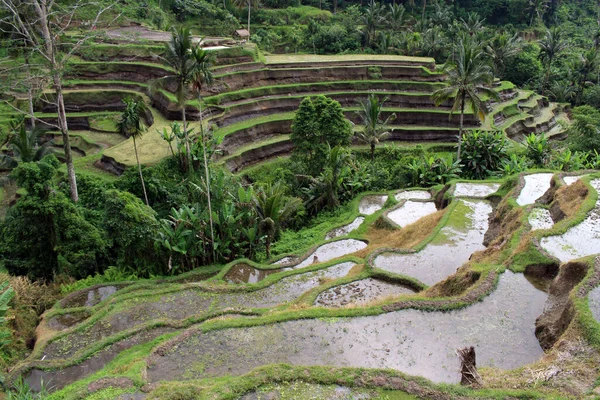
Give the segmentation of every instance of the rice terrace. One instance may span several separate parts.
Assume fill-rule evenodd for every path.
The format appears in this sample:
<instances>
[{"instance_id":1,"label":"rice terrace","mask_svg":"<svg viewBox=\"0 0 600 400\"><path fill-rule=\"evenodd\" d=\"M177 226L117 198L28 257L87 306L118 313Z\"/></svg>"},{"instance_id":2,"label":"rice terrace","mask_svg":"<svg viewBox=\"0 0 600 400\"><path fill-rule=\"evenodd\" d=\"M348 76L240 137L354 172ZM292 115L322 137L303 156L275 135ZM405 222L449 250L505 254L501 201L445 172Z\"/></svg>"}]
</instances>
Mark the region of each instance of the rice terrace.
<instances>
[{"instance_id":1,"label":"rice terrace","mask_svg":"<svg viewBox=\"0 0 600 400\"><path fill-rule=\"evenodd\" d=\"M147 2L0 0L0 309L1 399L596 399L600 397L600 63L596 5L578 2L474 2L277 2L184 0Z\"/></svg>"}]
</instances>

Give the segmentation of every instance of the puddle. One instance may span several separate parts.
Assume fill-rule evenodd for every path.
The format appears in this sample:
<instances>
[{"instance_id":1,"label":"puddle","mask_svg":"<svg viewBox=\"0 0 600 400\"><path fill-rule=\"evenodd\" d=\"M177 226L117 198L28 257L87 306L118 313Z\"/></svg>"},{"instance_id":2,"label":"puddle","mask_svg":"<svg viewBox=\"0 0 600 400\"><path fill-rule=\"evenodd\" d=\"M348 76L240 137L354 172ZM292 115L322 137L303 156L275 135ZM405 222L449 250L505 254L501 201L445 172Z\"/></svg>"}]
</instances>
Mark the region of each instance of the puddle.
<instances>
[{"instance_id":1,"label":"puddle","mask_svg":"<svg viewBox=\"0 0 600 400\"><path fill-rule=\"evenodd\" d=\"M364 222L365 218L363 217L357 217L353 222L349 224L335 229L331 231L326 235L325 239L328 240L338 237L347 235L347 234L356 229Z\"/></svg>"},{"instance_id":2,"label":"puddle","mask_svg":"<svg viewBox=\"0 0 600 400\"><path fill-rule=\"evenodd\" d=\"M545 193L550 188L552 173L541 173L537 174L524 175L525 184L516 200L518 205L522 206L532 204Z\"/></svg>"},{"instance_id":3,"label":"puddle","mask_svg":"<svg viewBox=\"0 0 600 400\"><path fill-rule=\"evenodd\" d=\"M483 300L464 309L448 312L427 312L415 310L403 310L375 316L351 318L298 320L249 328L229 329L205 333L193 333L148 368L148 380L152 382L164 380L199 379L228 375L239 376L259 366L276 363L287 363L295 365L376 368L390 368L438 382L458 383L459 379L459 362L454 350L466 346L476 346L478 366L512 369L538 360L544 354L534 334L536 319L542 312L547 295L536 289L521 275L507 271L501 276L497 289Z\"/></svg>"},{"instance_id":4,"label":"puddle","mask_svg":"<svg viewBox=\"0 0 600 400\"><path fill-rule=\"evenodd\" d=\"M448 225L441 229L434 239L419 252L406 254L391 253L384 253L376 257L374 261L375 267L391 272L405 275L416 278L428 285L432 285L453 274L457 268L467 262L473 252L485 249L483 244L484 236L488 228L488 219L492 211L491 205L486 200L469 200L459 199L459 203L450 216L450 221L456 217L455 213L459 214L457 219L462 219L461 213L467 218L461 222L464 226L456 227Z\"/></svg>"},{"instance_id":5,"label":"puddle","mask_svg":"<svg viewBox=\"0 0 600 400\"><path fill-rule=\"evenodd\" d=\"M259 388L255 391L243 395L240 400L296 400L316 399L339 400L363 400L381 398L376 391L363 388L352 388L334 385L322 385L295 381L297 382L274 384L264 386ZM409 396L407 399L413 398Z\"/></svg>"},{"instance_id":6,"label":"puddle","mask_svg":"<svg viewBox=\"0 0 600 400\"><path fill-rule=\"evenodd\" d=\"M431 195L428 191L424 190L411 190L413 191L408 190L410 191L405 191L398 193L394 196L397 201L404 200L415 199L419 199L426 200L431 199Z\"/></svg>"},{"instance_id":7,"label":"puddle","mask_svg":"<svg viewBox=\"0 0 600 400\"><path fill-rule=\"evenodd\" d=\"M289 257L285 257L277 261L272 263L271 265L281 265L295 263L298 259L297 257L293 256L287 256Z\"/></svg>"},{"instance_id":8,"label":"puddle","mask_svg":"<svg viewBox=\"0 0 600 400\"><path fill-rule=\"evenodd\" d=\"M596 321L600 322L600 286L594 289L589 293L588 297L588 301L589 307L593 316L596 320Z\"/></svg>"},{"instance_id":9,"label":"puddle","mask_svg":"<svg viewBox=\"0 0 600 400\"><path fill-rule=\"evenodd\" d=\"M581 223L569 229L562 235L545 237L540 240L541 246L549 253L564 262L590 255L600 253L600 197L595 206ZM595 190L600 192L600 179L595 179L590 182Z\"/></svg>"},{"instance_id":10,"label":"puddle","mask_svg":"<svg viewBox=\"0 0 600 400\"><path fill-rule=\"evenodd\" d=\"M355 252L363 249L368 246L365 242L353 239L347 239L328 243L321 246L301 263L295 266L294 269L304 268L313 264L314 263L320 263L329 261Z\"/></svg>"},{"instance_id":11,"label":"puddle","mask_svg":"<svg viewBox=\"0 0 600 400\"><path fill-rule=\"evenodd\" d=\"M388 218L399 226L404 227L417 221L421 218L436 212L437 210L434 202L424 202L407 200L402 206L387 213L387 218Z\"/></svg>"},{"instance_id":12,"label":"puddle","mask_svg":"<svg viewBox=\"0 0 600 400\"><path fill-rule=\"evenodd\" d=\"M264 279L268 276L272 274L284 271L285 269L274 269L264 270L258 269L247 264L240 263L233 266L231 268L224 276L224 280L230 283L256 283Z\"/></svg>"},{"instance_id":13,"label":"puddle","mask_svg":"<svg viewBox=\"0 0 600 400\"><path fill-rule=\"evenodd\" d=\"M167 328L159 328L139 333L116 343L111 346L100 351L90 358L76 365L53 371L44 371L37 369L31 370L27 375L25 380L34 391L39 392L41 387L41 381L51 391L58 390L72 383L77 380L82 379L103 368L121 352L136 345L150 341L164 334L175 331L175 329Z\"/></svg>"},{"instance_id":14,"label":"puddle","mask_svg":"<svg viewBox=\"0 0 600 400\"><path fill-rule=\"evenodd\" d=\"M81 312L77 313L71 313L60 315L53 317L48 320L48 327L54 330L59 331L72 327L72 326L81 322L89 317L89 314L86 312Z\"/></svg>"},{"instance_id":15,"label":"puddle","mask_svg":"<svg viewBox=\"0 0 600 400\"><path fill-rule=\"evenodd\" d=\"M369 215L373 214L381 209L388 199L388 195L373 195L371 196L366 196L360 201L359 206L359 213L365 215Z\"/></svg>"},{"instance_id":16,"label":"puddle","mask_svg":"<svg viewBox=\"0 0 600 400\"><path fill-rule=\"evenodd\" d=\"M70 298L62 304L63 308L69 308L86 306L87 307L91 307L96 305L110 296L115 293L119 289L115 286L103 286L100 287L82 291L76 294Z\"/></svg>"},{"instance_id":17,"label":"puddle","mask_svg":"<svg viewBox=\"0 0 600 400\"><path fill-rule=\"evenodd\" d=\"M456 184L454 195L456 197L465 197L484 198L496 192L500 187L500 183L467 183L461 182Z\"/></svg>"},{"instance_id":18,"label":"puddle","mask_svg":"<svg viewBox=\"0 0 600 400\"><path fill-rule=\"evenodd\" d=\"M263 308L270 307L297 299L301 295L310 290L319 286L326 281L340 278L346 276L355 265L355 263L347 262L335 265L325 269L291 276L284 278L277 282L259 291L244 293L240 293L222 294L216 298L211 308Z\"/></svg>"},{"instance_id":19,"label":"puddle","mask_svg":"<svg viewBox=\"0 0 600 400\"><path fill-rule=\"evenodd\" d=\"M364 305L373 301L383 299L390 296L415 293L415 291L404 285L387 282L374 278L365 279L334 287L323 292L317 298L314 305L329 307L342 307L349 304L356 305Z\"/></svg>"},{"instance_id":20,"label":"puddle","mask_svg":"<svg viewBox=\"0 0 600 400\"><path fill-rule=\"evenodd\" d=\"M552 218L549 210L539 207L535 207L537 208L533 208L528 217L529 224L531 225L532 230L536 230L549 229L554 226L554 222Z\"/></svg>"}]
</instances>

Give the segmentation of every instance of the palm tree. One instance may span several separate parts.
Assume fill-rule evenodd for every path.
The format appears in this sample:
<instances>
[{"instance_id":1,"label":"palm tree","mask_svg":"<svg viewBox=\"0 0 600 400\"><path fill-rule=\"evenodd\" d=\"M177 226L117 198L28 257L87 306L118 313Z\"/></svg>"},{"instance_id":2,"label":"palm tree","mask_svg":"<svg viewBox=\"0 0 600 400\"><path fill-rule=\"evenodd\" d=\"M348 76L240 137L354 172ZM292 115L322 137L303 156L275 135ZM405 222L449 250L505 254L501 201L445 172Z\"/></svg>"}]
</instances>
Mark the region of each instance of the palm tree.
<instances>
[{"instance_id":1,"label":"palm tree","mask_svg":"<svg viewBox=\"0 0 600 400\"><path fill-rule=\"evenodd\" d=\"M492 61L494 70L493 70L495 77L502 77L505 70L505 64L507 60L517 55L520 50L522 41L516 32L513 36L509 36L505 33L501 33L493 38L486 47L486 52Z\"/></svg>"},{"instance_id":2,"label":"palm tree","mask_svg":"<svg viewBox=\"0 0 600 400\"><path fill-rule=\"evenodd\" d=\"M375 40L377 36L377 30L385 20L384 11L385 11L382 5L378 3L373 0L371 0L367 9L363 17L363 34L365 38L365 46L371 46Z\"/></svg>"},{"instance_id":3,"label":"palm tree","mask_svg":"<svg viewBox=\"0 0 600 400\"><path fill-rule=\"evenodd\" d=\"M401 29L404 22L405 7L401 4L389 4L389 10L386 19L393 31L398 31Z\"/></svg>"},{"instance_id":4,"label":"palm tree","mask_svg":"<svg viewBox=\"0 0 600 400\"><path fill-rule=\"evenodd\" d=\"M554 81L550 86L548 92L551 97L556 101L561 103L565 103L570 101L575 96L576 92L575 88L573 87L571 83L564 81Z\"/></svg>"},{"instance_id":5,"label":"palm tree","mask_svg":"<svg viewBox=\"0 0 600 400\"><path fill-rule=\"evenodd\" d=\"M568 44L562 37L562 32L556 27L546 30L545 36L539 41L540 51L540 58L546 67L546 71L542 89L542 96L544 91L548 85L550 76L550 72L552 64L555 59L561 52L567 48Z\"/></svg>"},{"instance_id":6,"label":"palm tree","mask_svg":"<svg viewBox=\"0 0 600 400\"><path fill-rule=\"evenodd\" d=\"M183 128L188 169L191 173L192 169L192 162L186 116L186 103L188 91L188 86L194 75L196 67L196 61L193 50L193 42L191 33L189 28L182 27L172 29L171 40L165 44L165 52L164 59L169 66L174 70L174 75L164 77L157 80L153 88L157 85L163 87L170 83L174 83L176 88L175 94L177 99L177 103L182 110Z\"/></svg>"},{"instance_id":7,"label":"palm tree","mask_svg":"<svg viewBox=\"0 0 600 400\"><path fill-rule=\"evenodd\" d=\"M199 106L200 124L200 128L205 176L207 191L207 198L209 214L210 231L213 255L213 260L215 259L214 238L214 234L212 214L211 196L210 191L210 179L206 151L206 144L205 132L203 122L202 100L201 95L203 85L210 85L213 81L213 75L210 69L214 61L214 57L212 53L204 51L198 45L193 52L194 58L196 63L192 78L192 85L197 93Z\"/></svg>"},{"instance_id":8,"label":"palm tree","mask_svg":"<svg viewBox=\"0 0 600 400\"><path fill-rule=\"evenodd\" d=\"M122 114L120 119L117 123L117 130L123 135L132 137L133 141L136 159L137 163L146 205L150 206L149 203L141 167L138 155L136 139L141 137L145 129L142 119L142 115L146 110L145 104L141 101L137 101L132 99L124 99L125 109Z\"/></svg>"},{"instance_id":9,"label":"palm tree","mask_svg":"<svg viewBox=\"0 0 600 400\"><path fill-rule=\"evenodd\" d=\"M266 239L266 253L268 259L270 256L270 252L271 244L279 235L282 226L292 213L297 210L301 203L300 199L287 197L283 188L278 183L274 185L269 184L257 192L254 197L254 203L256 211L259 217L259 227Z\"/></svg>"},{"instance_id":10,"label":"palm tree","mask_svg":"<svg viewBox=\"0 0 600 400\"><path fill-rule=\"evenodd\" d=\"M386 97L383 101L379 101L378 97L371 93L366 100L359 102L359 110L355 113L359 116L363 130L358 131L354 134L360 141L369 145L370 145L371 157L372 162L374 162L375 146L388 137L390 133L387 129L389 123L396 118L396 114L392 114L384 121L381 120L381 115L384 104L387 99Z\"/></svg>"},{"instance_id":11,"label":"palm tree","mask_svg":"<svg viewBox=\"0 0 600 400\"><path fill-rule=\"evenodd\" d=\"M483 119L487 111L487 107L481 95L486 95L495 100L499 99L498 94L487 86L492 83L493 75L491 68L485 61L485 55L478 43L465 38L460 39L446 72L448 85L435 91L431 96L437 106L453 98L453 104L450 119L455 112L460 111L460 118L458 142L457 160L460 160L465 106L470 106L473 113Z\"/></svg>"},{"instance_id":12,"label":"palm tree","mask_svg":"<svg viewBox=\"0 0 600 400\"><path fill-rule=\"evenodd\" d=\"M18 163L25 162L31 162L38 161L51 152L49 146L51 142L49 141L40 145L40 138L46 131L38 125L27 130L24 117L20 117L15 121L11 123L11 128L12 134L8 142L8 146L9 154L5 155L0 155L0 167L11 169L17 166Z\"/></svg>"}]
</instances>

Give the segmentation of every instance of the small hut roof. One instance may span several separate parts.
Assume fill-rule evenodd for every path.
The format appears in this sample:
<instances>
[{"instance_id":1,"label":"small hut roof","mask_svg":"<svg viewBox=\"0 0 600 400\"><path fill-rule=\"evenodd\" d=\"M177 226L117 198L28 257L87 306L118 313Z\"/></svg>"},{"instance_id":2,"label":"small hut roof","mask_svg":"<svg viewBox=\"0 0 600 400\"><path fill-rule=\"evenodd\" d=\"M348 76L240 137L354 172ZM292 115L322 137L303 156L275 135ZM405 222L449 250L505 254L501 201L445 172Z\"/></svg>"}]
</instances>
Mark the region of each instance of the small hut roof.
<instances>
[{"instance_id":1,"label":"small hut roof","mask_svg":"<svg viewBox=\"0 0 600 400\"><path fill-rule=\"evenodd\" d=\"M236 34L241 37L249 37L250 35L250 34L247 29L240 29L235 31Z\"/></svg>"}]
</instances>

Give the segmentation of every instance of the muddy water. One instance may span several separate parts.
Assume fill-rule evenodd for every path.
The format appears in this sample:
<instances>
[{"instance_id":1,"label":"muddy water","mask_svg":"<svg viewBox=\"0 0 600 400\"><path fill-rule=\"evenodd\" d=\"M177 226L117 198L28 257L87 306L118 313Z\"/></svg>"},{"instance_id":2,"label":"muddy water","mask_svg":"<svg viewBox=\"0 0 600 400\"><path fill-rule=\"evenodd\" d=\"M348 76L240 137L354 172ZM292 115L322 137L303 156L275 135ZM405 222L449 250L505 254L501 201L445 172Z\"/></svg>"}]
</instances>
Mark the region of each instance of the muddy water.
<instances>
[{"instance_id":1,"label":"muddy water","mask_svg":"<svg viewBox=\"0 0 600 400\"><path fill-rule=\"evenodd\" d=\"M212 308L261 308L270 307L290 301L294 300L307 291L317 287L326 281L340 278L346 276L355 265L353 262L346 262L329 267L325 269L291 276L283 279L264 289L258 291L246 293L237 293L223 294L215 298Z\"/></svg>"},{"instance_id":2,"label":"muddy water","mask_svg":"<svg viewBox=\"0 0 600 400\"><path fill-rule=\"evenodd\" d=\"M136 345L147 342L167 333L176 331L174 329L166 328L158 328L148 331L139 333L100 351L90 358L77 365L54 371L43 371L38 369L34 369L29 372L25 379L32 389L37 392L40 390L41 382L51 391L58 390L77 380L84 378L103 368L121 352Z\"/></svg>"},{"instance_id":3,"label":"muddy water","mask_svg":"<svg viewBox=\"0 0 600 400\"><path fill-rule=\"evenodd\" d=\"M365 218L363 217L357 217L353 222L349 224L335 229L331 231L326 235L325 239L328 240L338 237L347 235L347 234L356 229L364 222Z\"/></svg>"},{"instance_id":4,"label":"muddy water","mask_svg":"<svg viewBox=\"0 0 600 400\"><path fill-rule=\"evenodd\" d=\"M193 334L148 369L148 381L191 379L243 374L259 366L274 363L288 363L296 365L328 365L340 367L390 368L414 375L418 375L435 381L456 383L459 379L459 364L454 350L467 345L476 346L478 366L492 366L509 369L533 362L544 354L534 334L535 320L543 310L546 294L537 290L521 275L507 271L503 275L496 290L482 301L464 309L450 312L426 312L414 310L405 310L369 317L299 320L270 325Z\"/></svg>"},{"instance_id":5,"label":"muddy water","mask_svg":"<svg viewBox=\"0 0 600 400\"><path fill-rule=\"evenodd\" d=\"M115 293L119 289L115 286L103 286L101 287L95 288L79 293L69 300L63 306L64 308L79 307L85 306L87 307L91 307L96 305L110 296Z\"/></svg>"},{"instance_id":6,"label":"muddy water","mask_svg":"<svg viewBox=\"0 0 600 400\"><path fill-rule=\"evenodd\" d=\"M386 282L378 279L370 278L365 279L334 287L323 292L316 298L315 305L329 307L340 307L348 305L364 305L373 301L383 299L387 297L405 294L412 294L416 292L405 285Z\"/></svg>"},{"instance_id":7,"label":"muddy water","mask_svg":"<svg viewBox=\"0 0 600 400\"><path fill-rule=\"evenodd\" d=\"M437 210L434 202L427 202L407 200L402 206L388 213L387 216L393 222L402 227L409 225L417 221L421 218L436 212Z\"/></svg>"},{"instance_id":8,"label":"muddy water","mask_svg":"<svg viewBox=\"0 0 600 400\"><path fill-rule=\"evenodd\" d=\"M53 317L48 320L48 327L54 330L59 331L66 329L79 323L89 317L89 313L85 312L80 312L76 313L70 313Z\"/></svg>"},{"instance_id":9,"label":"muddy water","mask_svg":"<svg viewBox=\"0 0 600 400\"><path fill-rule=\"evenodd\" d=\"M552 173L540 173L536 174L524 175L525 184L520 193L516 203L522 206L532 204L550 188Z\"/></svg>"},{"instance_id":10,"label":"muddy water","mask_svg":"<svg viewBox=\"0 0 600 400\"><path fill-rule=\"evenodd\" d=\"M359 213L365 215L369 215L373 214L381 209L387 200L389 196L385 195L376 196L378 195L371 196L366 196L360 201L359 206Z\"/></svg>"},{"instance_id":11,"label":"muddy water","mask_svg":"<svg viewBox=\"0 0 600 400\"><path fill-rule=\"evenodd\" d=\"M294 269L304 268L313 264L313 263L326 262L330 260L350 254L365 248L368 245L362 241L351 239L347 239L345 240L341 240L325 244L321 246L301 263L295 266Z\"/></svg>"},{"instance_id":12,"label":"muddy water","mask_svg":"<svg viewBox=\"0 0 600 400\"><path fill-rule=\"evenodd\" d=\"M402 274L417 278L422 282L428 285L432 285L451 275L463 264L467 261L473 252L484 249L483 240L488 227L488 219L492 211L492 207L486 200L462 200L453 213L461 213L466 211L465 216L467 220L464 226L459 227L447 226L441 229L432 242L425 246L420 252L407 254L389 253L384 253L375 258L374 263L375 267L383 269L390 272Z\"/></svg>"},{"instance_id":13,"label":"muddy water","mask_svg":"<svg viewBox=\"0 0 600 400\"><path fill-rule=\"evenodd\" d=\"M564 262L590 255L600 253L600 197L595 206L581 223L569 229L562 235L545 237L540 240L541 246L549 253ZM600 179L595 179L590 182L595 190L600 192Z\"/></svg>"},{"instance_id":14,"label":"muddy water","mask_svg":"<svg viewBox=\"0 0 600 400\"><path fill-rule=\"evenodd\" d=\"M596 320L596 321L600 322L600 286L594 289L589 293L588 298L588 304L593 316Z\"/></svg>"},{"instance_id":15,"label":"muddy water","mask_svg":"<svg viewBox=\"0 0 600 400\"><path fill-rule=\"evenodd\" d=\"M398 193L394 196L397 201L404 200L415 199L419 199L426 200L431 199L431 195L428 191L422 190L414 190L410 191L405 191Z\"/></svg>"},{"instance_id":16,"label":"muddy water","mask_svg":"<svg viewBox=\"0 0 600 400\"><path fill-rule=\"evenodd\" d=\"M98 341L127 329L133 328L150 321L162 319L173 321L179 321L194 316L198 316L232 307L244 309L270 307L295 299L306 291L320 285L323 280L330 280L345 276L355 264L350 262L338 264L323 270L296 275L285 278L278 282L259 291L221 294L206 293L191 289L154 297L143 297L126 300L121 303L118 310L101 319L91 326L63 337L52 342L45 348L44 355L47 360L69 358L79 351Z\"/></svg>"},{"instance_id":17,"label":"muddy water","mask_svg":"<svg viewBox=\"0 0 600 400\"><path fill-rule=\"evenodd\" d=\"M253 267L247 264L236 264L228 271L224 277L224 280L230 283L256 283L264 279L268 276L272 274L284 271L285 269L279 269L261 270Z\"/></svg>"},{"instance_id":18,"label":"muddy water","mask_svg":"<svg viewBox=\"0 0 600 400\"><path fill-rule=\"evenodd\" d=\"M285 257L277 261L272 263L271 265L281 265L293 263L297 261L297 257L291 256L287 257Z\"/></svg>"},{"instance_id":19,"label":"muddy water","mask_svg":"<svg viewBox=\"0 0 600 400\"><path fill-rule=\"evenodd\" d=\"M533 208L528 217L528 220L532 230L536 230L549 229L554 226L554 222L552 218L549 210L543 208L537 207L538 208Z\"/></svg>"},{"instance_id":20,"label":"muddy water","mask_svg":"<svg viewBox=\"0 0 600 400\"><path fill-rule=\"evenodd\" d=\"M466 183L462 182L456 184L454 196L459 197L465 197L484 198L496 192L500 188L500 184L496 183Z\"/></svg>"}]
</instances>

